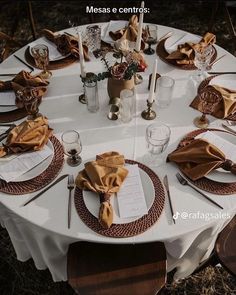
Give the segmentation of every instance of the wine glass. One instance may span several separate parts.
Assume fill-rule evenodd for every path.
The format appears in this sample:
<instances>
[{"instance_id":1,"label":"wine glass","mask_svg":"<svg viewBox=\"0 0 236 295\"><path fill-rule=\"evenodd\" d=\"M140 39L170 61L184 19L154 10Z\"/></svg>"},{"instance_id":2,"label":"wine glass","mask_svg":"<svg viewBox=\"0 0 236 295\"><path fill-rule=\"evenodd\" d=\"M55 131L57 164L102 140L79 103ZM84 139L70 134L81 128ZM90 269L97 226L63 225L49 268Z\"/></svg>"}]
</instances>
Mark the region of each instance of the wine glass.
<instances>
[{"instance_id":1,"label":"wine glass","mask_svg":"<svg viewBox=\"0 0 236 295\"><path fill-rule=\"evenodd\" d=\"M51 77L52 73L49 71L47 69L49 62L49 50L47 46L43 44L38 44L31 48L31 53L34 59L35 63L38 68L43 70L41 74L40 75L42 78L47 79Z\"/></svg>"},{"instance_id":2,"label":"wine glass","mask_svg":"<svg viewBox=\"0 0 236 295\"><path fill-rule=\"evenodd\" d=\"M167 147L170 139L171 132L170 128L166 125L160 122L157 122L150 125L146 128L146 138L147 148L150 155L150 157L148 160L150 166L157 166L161 164L162 163L162 159L158 158L158 155L162 153Z\"/></svg>"},{"instance_id":3,"label":"wine glass","mask_svg":"<svg viewBox=\"0 0 236 295\"><path fill-rule=\"evenodd\" d=\"M39 92L37 88L38 87L30 87L28 86L16 91L16 99L18 104L22 104L26 110L28 114L27 120L33 120L38 117L41 116L42 116L39 112L39 104L41 103L42 97L43 96L39 96Z\"/></svg>"},{"instance_id":4,"label":"wine glass","mask_svg":"<svg viewBox=\"0 0 236 295\"><path fill-rule=\"evenodd\" d=\"M212 45L207 45L209 46L196 46L194 49L194 53L195 55L194 60L194 64L197 68L198 70L197 74L193 76L193 79L197 82L199 83L203 81L206 77L206 73L205 73L211 61L212 55L213 57L214 50Z\"/></svg>"},{"instance_id":5,"label":"wine glass","mask_svg":"<svg viewBox=\"0 0 236 295\"><path fill-rule=\"evenodd\" d=\"M199 128L207 128L209 125L209 121L207 117L205 116L208 114L212 114L215 108L222 98L221 99L221 95L214 87L210 86L208 86L204 88L203 89L199 94L199 100L201 104L202 112L202 116L200 117L196 117L193 122L194 122L194 125Z\"/></svg>"},{"instance_id":6,"label":"wine glass","mask_svg":"<svg viewBox=\"0 0 236 295\"><path fill-rule=\"evenodd\" d=\"M145 43L149 44L148 45L148 48L143 51L145 54L150 55L151 55L155 53L155 50L151 48L151 45L157 44L158 33L158 29L156 25L146 25L145 30L144 39Z\"/></svg>"},{"instance_id":7,"label":"wine glass","mask_svg":"<svg viewBox=\"0 0 236 295\"><path fill-rule=\"evenodd\" d=\"M78 155L81 153L82 149L82 145L79 133L77 131L73 130L68 130L63 133L61 137L64 149L64 153L68 156L67 160L67 164L70 166L77 166L81 164L82 160L80 156Z\"/></svg>"}]
</instances>

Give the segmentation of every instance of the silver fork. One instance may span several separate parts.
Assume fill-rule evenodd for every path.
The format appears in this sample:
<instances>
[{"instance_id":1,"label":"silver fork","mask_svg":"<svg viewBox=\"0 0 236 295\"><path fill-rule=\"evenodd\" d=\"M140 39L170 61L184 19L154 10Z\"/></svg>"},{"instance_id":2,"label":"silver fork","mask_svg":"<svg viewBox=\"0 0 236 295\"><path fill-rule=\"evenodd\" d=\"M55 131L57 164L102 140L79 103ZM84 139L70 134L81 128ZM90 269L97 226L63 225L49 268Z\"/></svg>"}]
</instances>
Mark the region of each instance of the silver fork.
<instances>
[{"instance_id":1,"label":"silver fork","mask_svg":"<svg viewBox=\"0 0 236 295\"><path fill-rule=\"evenodd\" d=\"M209 201L221 209L222 209L224 208L217 203L202 192L195 187L189 182L179 173L177 173L176 176L177 178L180 183L180 184L184 185L188 185L189 186L199 193Z\"/></svg>"},{"instance_id":2,"label":"silver fork","mask_svg":"<svg viewBox=\"0 0 236 295\"><path fill-rule=\"evenodd\" d=\"M68 229L70 228L71 218L71 196L72 190L73 190L75 186L74 179L73 175L68 175L68 180L67 187L69 191L68 207Z\"/></svg>"}]
</instances>

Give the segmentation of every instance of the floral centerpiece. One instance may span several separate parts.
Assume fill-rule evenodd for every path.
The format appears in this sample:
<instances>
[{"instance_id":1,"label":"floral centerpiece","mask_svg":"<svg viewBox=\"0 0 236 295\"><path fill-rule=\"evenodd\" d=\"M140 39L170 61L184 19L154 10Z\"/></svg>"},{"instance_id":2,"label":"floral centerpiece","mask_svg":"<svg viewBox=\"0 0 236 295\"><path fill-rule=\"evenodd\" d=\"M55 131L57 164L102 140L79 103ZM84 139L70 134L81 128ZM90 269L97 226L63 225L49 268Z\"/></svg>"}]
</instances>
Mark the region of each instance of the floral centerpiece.
<instances>
[{"instance_id":1,"label":"floral centerpiece","mask_svg":"<svg viewBox=\"0 0 236 295\"><path fill-rule=\"evenodd\" d=\"M101 59L104 63L107 69L107 71L98 74L94 74L89 77L83 78L82 81L86 81L90 82L103 80L107 78L108 80L107 88L110 99L117 97L119 97L121 90L126 89L133 89L135 84L134 81L134 77L137 72L142 72L146 70L147 65L143 57L140 53L133 51L131 47L130 41L126 40L116 40L114 47L114 54L117 58L116 62L112 65L110 65L106 58L107 52L103 51Z\"/></svg>"}]
</instances>

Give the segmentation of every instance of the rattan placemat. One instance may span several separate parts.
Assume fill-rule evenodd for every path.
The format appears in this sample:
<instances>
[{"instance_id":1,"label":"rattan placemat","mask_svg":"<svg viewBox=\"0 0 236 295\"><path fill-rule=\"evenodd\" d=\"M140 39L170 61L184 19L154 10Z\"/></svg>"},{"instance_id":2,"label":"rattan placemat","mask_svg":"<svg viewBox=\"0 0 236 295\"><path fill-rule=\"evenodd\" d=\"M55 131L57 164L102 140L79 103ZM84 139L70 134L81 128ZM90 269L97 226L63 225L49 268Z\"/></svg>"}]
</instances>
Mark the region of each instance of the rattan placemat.
<instances>
[{"instance_id":1,"label":"rattan placemat","mask_svg":"<svg viewBox=\"0 0 236 295\"><path fill-rule=\"evenodd\" d=\"M71 55L64 57L64 58L52 61L49 61L49 64L47 68L49 70L55 70L63 68L68 66L79 60L77 58ZM30 53L30 47L28 47L25 52L25 58L28 63L34 67L38 68L37 67L35 63L34 59Z\"/></svg>"},{"instance_id":2,"label":"rattan placemat","mask_svg":"<svg viewBox=\"0 0 236 295\"><path fill-rule=\"evenodd\" d=\"M198 93L204 89L202 88L205 88L210 82L214 77L218 76L219 75L214 75L212 76L211 76L207 78L201 82L198 88ZM227 120L236 121L236 113L234 114L229 115L227 118L224 119Z\"/></svg>"},{"instance_id":3,"label":"rattan placemat","mask_svg":"<svg viewBox=\"0 0 236 295\"><path fill-rule=\"evenodd\" d=\"M214 181L206 177L204 177L200 179L195 181L189 180L190 181L197 187L208 192L219 195L224 195L235 194L236 192L236 181L231 183ZM196 136L207 131L217 131L232 134L224 130L216 129L199 129L193 131L189 133L181 140L180 144L184 141L189 141L193 140Z\"/></svg>"},{"instance_id":4,"label":"rattan placemat","mask_svg":"<svg viewBox=\"0 0 236 295\"><path fill-rule=\"evenodd\" d=\"M64 162L64 153L63 148L61 144L58 139L54 136L53 135L50 139L53 145L54 149L54 155L52 161L46 170L39 175L32 179L26 181L20 182L10 182L8 183L2 180L0 180L0 191L9 194L16 195L20 195L34 192L41 189L50 183L59 173L60 172Z\"/></svg>"},{"instance_id":5,"label":"rattan placemat","mask_svg":"<svg viewBox=\"0 0 236 295\"><path fill-rule=\"evenodd\" d=\"M79 216L86 225L91 229L97 233L106 236L116 238L123 238L137 235L142 233L148 229L157 222L163 210L165 201L165 192L162 184L159 178L151 169L144 165L138 162L131 160L126 160L126 164L138 164L139 168L146 172L150 178L153 184L155 194L154 201L152 205L147 214L136 220L132 222L124 224L114 224L108 229L103 229L95 216L91 214L87 208L83 199L83 191L76 187L74 198L75 205L77 212Z\"/></svg>"},{"instance_id":6,"label":"rattan placemat","mask_svg":"<svg viewBox=\"0 0 236 295\"><path fill-rule=\"evenodd\" d=\"M27 116L27 112L26 112L25 108L19 108L14 110L5 112L0 112L0 123L8 123L16 121L23 118Z\"/></svg>"},{"instance_id":7,"label":"rattan placemat","mask_svg":"<svg viewBox=\"0 0 236 295\"><path fill-rule=\"evenodd\" d=\"M157 44L156 50L156 54L160 57L161 60L170 65L177 67L178 69L189 70L195 70L197 69L194 64L187 64L183 65L181 64L177 64L175 60L166 59L168 58L166 57L170 54L166 51L165 46L165 41L169 38L166 38L162 40ZM214 52L212 58L211 57L211 62L212 62L216 59L217 55L217 52L214 46Z\"/></svg>"}]
</instances>

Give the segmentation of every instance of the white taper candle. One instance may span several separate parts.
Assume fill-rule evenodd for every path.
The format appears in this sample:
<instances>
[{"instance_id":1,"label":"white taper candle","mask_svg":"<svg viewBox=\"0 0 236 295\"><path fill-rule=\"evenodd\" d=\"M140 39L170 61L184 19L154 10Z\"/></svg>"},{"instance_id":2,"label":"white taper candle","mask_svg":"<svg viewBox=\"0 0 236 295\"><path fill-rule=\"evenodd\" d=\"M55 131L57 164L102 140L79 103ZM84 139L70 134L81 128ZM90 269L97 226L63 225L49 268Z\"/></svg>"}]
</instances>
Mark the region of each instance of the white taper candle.
<instances>
[{"instance_id":1,"label":"white taper candle","mask_svg":"<svg viewBox=\"0 0 236 295\"><path fill-rule=\"evenodd\" d=\"M79 50L80 59L81 75L84 79L86 76L84 61L83 47L82 43L82 39L81 32L78 32L78 36Z\"/></svg>"},{"instance_id":2,"label":"white taper candle","mask_svg":"<svg viewBox=\"0 0 236 295\"><path fill-rule=\"evenodd\" d=\"M156 58L154 65L153 64L153 69L151 81L149 96L148 101L150 103L152 103L154 99L155 82L156 81L157 65L157 60Z\"/></svg>"},{"instance_id":3,"label":"white taper candle","mask_svg":"<svg viewBox=\"0 0 236 295\"><path fill-rule=\"evenodd\" d=\"M138 35L137 36L135 49L138 53L140 51L141 45L142 33L143 21L144 13L142 13L144 12L140 13L139 18ZM142 1L141 6L141 8L144 8L144 1Z\"/></svg>"}]
</instances>

